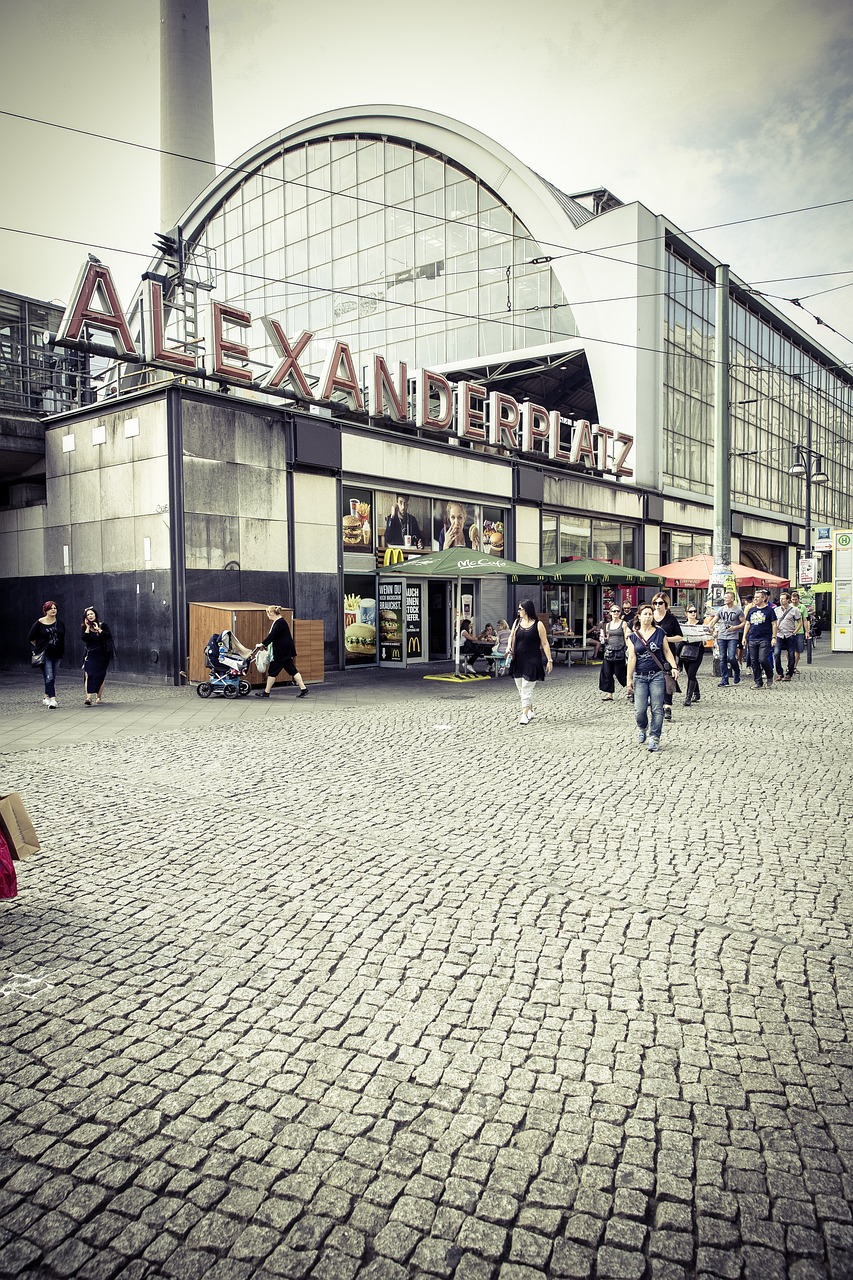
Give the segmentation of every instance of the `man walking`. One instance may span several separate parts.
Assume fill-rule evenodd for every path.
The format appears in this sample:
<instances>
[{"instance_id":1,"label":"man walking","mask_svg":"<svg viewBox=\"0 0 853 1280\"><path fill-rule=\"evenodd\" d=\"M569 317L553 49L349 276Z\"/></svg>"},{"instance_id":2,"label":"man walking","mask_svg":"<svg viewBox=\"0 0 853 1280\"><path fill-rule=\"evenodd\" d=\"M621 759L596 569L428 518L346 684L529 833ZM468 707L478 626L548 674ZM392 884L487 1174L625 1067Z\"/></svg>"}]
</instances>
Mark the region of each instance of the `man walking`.
<instances>
[{"instance_id":1,"label":"man walking","mask_svg":"<svg viewBox=\"0 0 853 1280\"><path fill-rule=\"evenodd\" d=\"M773 650L776 641L777 625L775 614L768 602L768 593L762 589L757 589L753 598L753 606L747 611L744 635L744 641L756 688L762 689L762 671L766 677L766 687L772 690L774 673Z\"/></svg>"},{"instance_id":2,"label":"man walking","mask_svg":"<svg viewBox=\"0 0 853 1280\"><path fill-rule=\"evenodd\" d=\"M793 589L791 596L792 605L800 612L802 619L802 629L795 637L796 644L795 663L795 674L799 665L801 655L806 649L810 626L807 609L800 603L800 593Z\"/></svg>"},{"instance_id":3,"label":"man walking","mask_svg":"<svg viewBox=\"0 0 853 1280\"><path fill-rule=\"evenodd\" d=\"M776 640L774 647L776 678L777 682L790 682L796 668L797 638L803 627L803 620L799 611L792 603L791 594L783 591L780 595L780 606L775 610L777 623ZM787 675L782 674L782 652L787 652Z\"/></svg>"},{"instance_id":4,"label":"man walking","mask_svg":"<svg viewBox=\"0 0 853 1280\"><path fill-rule=\"evenodd\" d=\"M729 669L731 668L732 680L735 685L740 684L740 668L737 656L738 649L741 643L741 633L745 625L745 616L743 610L737 605L735 593L727 590L724 597L724 603L715 611L716 621L716 635L718 647L721 677L718 687L727 687L729 680Z\"/></svg>"}]
</instances>

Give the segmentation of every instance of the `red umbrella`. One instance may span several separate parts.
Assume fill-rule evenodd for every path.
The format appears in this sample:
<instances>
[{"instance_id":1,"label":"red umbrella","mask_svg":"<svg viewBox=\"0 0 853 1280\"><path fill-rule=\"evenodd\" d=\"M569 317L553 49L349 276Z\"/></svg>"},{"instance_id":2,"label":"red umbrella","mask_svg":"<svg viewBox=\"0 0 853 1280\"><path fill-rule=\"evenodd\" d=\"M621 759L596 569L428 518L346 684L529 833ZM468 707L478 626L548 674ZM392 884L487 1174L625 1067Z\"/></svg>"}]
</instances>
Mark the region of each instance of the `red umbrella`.
<instances>
[{"instance_id":1,"label":"red umbrella","mask_svg":"<svg viewBox=\"0 0 853 1280\"><path fill-rule=\"evenodd\" d=\"M697 555L649 570L649 572L664 577L668 587L708 587L713 568L713 557L709 555ZM732 564L731 570L738 586L765 587L783 588L789 586L789 580L742 564Z\"/></svg>"}]
</instances>

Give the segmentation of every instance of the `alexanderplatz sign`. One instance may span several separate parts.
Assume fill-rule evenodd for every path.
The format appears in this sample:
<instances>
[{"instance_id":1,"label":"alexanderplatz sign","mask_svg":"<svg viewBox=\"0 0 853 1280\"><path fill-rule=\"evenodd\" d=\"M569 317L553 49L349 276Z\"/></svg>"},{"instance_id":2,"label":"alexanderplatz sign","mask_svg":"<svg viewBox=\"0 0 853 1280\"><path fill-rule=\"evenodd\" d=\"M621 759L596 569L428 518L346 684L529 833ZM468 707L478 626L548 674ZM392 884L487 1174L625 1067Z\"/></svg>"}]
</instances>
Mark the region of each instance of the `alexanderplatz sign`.
<instances>
[{"instance_id":1,"label":"alexanderplatz sign","mask_svg":"<svg viewBox=\"0 0 853 1280\"><path fill-rule=\"evenodd\" d=\"M352 412L367 412L349 344L338 339L330 345L317 386L313 390L300 364L314 335L305 331L292 343L277 320L264 316L261 321L279 362L259 379L247 365L251 358L248 343L242 340L253 324L250 312L215 300L210 303L211 369L199 368L195 353L167 344L162 277L145 276L142 282L143 332L140 352L133 338L108 266L90 261L83 266L57 335L56 346L87 348L117 359L279 395L302 402L329 405L334 395L343 396ZM400 361L395 378L385 359L378 353L373 357L371 415L409 424L436 433L546 457L621 477L634 475L627 463L634 437L581 419L573 421L530 400L520 403L509 394L492 391L470 380L453 384L439 373L422 368L409 376L406 363ZM87 336L92 329L107 334L113 349L94 346ZM409 416L409 395L414 383L414 421Z\"/></svg>"}]
</instances>

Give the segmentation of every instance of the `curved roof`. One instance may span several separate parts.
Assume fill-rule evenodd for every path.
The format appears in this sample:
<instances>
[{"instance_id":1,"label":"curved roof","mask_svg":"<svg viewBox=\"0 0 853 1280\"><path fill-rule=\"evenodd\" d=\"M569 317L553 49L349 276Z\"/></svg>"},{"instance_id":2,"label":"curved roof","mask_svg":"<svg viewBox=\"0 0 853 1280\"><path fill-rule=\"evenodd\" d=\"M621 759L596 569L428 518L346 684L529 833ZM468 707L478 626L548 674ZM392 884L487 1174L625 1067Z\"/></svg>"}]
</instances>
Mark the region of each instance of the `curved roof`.
<instances>
[{"instance_id":1,"label":"curved roof","mask_svg":"<svg viewBox=\"0 0 853 1280\"><path fill-rule=\"evenodd\" d=\"M207 220L250 174L283 149L337 136L369 135L407 142L445 158L485 183L507 205L541 246L563 245L571 231L589 220L596 214L543 179L500 144L468 125L437 113L407 107L383 105L366 105L317 114L277 132L249 149L216 177L184 214L180 224L187 239L199 233Z\"/></svg>"}]
</instances>

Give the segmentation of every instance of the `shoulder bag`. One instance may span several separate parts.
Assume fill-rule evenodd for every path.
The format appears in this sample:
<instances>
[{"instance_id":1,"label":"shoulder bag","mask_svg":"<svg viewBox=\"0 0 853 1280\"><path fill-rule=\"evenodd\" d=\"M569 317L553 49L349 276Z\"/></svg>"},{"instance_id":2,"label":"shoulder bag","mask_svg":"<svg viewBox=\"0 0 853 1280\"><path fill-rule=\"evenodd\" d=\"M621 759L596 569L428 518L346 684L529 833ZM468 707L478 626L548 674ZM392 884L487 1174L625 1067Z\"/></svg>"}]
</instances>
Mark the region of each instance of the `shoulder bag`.
<instances>
[{"instance_id":1,"label":"shoulder bag","mask_svg":"<svg viewBox=\"0 0 853 1280\"><path fill-rule=\"evenodd\" d=\"M45 651L34 651L31 656L31 666L35 668L38 667L43 667L45 662Z\"/></svg>"},{"instance_id":2,"label":"shoulder bag","mask_svg":"<svg viewBox=\"0 0 853 1280\"><path fill-rule=\"evenodd\" d=\"M672 695L680 690L676 676L672 676L670 668L666 667L649 647L647 642L643 641L652 659L664 674L666 695Z\"/></svg>"}]
</instances>

